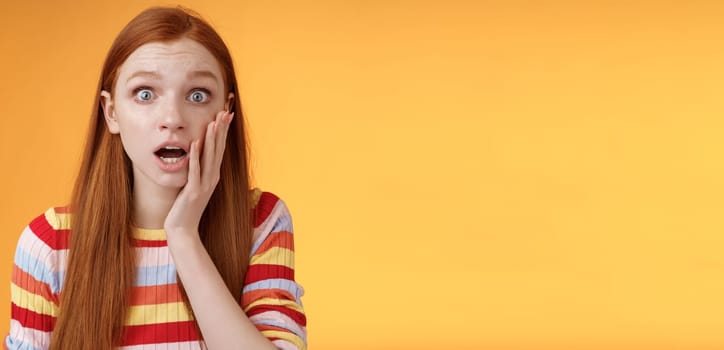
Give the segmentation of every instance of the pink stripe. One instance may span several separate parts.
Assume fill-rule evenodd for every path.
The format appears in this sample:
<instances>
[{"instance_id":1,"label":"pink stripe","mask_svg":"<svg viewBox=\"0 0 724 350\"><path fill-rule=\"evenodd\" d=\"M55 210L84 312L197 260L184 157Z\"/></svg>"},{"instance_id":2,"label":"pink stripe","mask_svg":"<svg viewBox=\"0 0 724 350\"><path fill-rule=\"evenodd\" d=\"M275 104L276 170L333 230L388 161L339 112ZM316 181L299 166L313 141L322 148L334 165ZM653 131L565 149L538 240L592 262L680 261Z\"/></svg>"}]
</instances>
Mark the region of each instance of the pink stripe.
<instances>
[{"instance_id":1,"label":"pink stripe","mask_svg":"<svg viewBox=\"0 0 724 350\"><path fill-rule=\"evenodd\" d=\"M54 250L44 241L39 238L30 228L26 228L24 232L22 233L18 243L19 248L27 254L33 257L45 265L48 270L54 272L58 272L61 267L64 269L67 262L67 249L59 250ZM58 265L48 265L49 257L52 254L57 259Z\"/></svg>"},{"instance_id":2,"label":"pink stripe","mask_svg":"<svg viewBox=\"0 0 724 350\"><path fill-rule=\"evenodd\" d=\"M171 349L200 350L206 350L207 348L203 341L190 341L186 342L174 342L154 344L150 344L127 346L123 346L117 349L126 350L148 350Z\"/></svg>"},{"instance_id":3,"label":"pink stripe","mask_svg":"<svg viewBox=\"0 0 724 350\"><path fill-rule=\"evenodd\" d=\"M161 266L169 265L173 263L168 247L164 246L165 247L151 247L135 248L136 258L137 263L138 267Z\"/></svg>"}]
</instances>

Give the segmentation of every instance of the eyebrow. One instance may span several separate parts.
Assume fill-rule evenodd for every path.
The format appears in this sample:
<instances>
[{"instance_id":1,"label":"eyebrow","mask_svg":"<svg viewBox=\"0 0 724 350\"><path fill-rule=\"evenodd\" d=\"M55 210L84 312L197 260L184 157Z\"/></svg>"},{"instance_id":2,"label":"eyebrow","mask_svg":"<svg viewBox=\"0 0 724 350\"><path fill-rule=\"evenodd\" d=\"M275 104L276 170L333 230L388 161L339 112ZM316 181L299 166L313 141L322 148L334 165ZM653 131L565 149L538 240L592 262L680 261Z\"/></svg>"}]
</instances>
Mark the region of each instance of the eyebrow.
<instances>
[{"instance_id":1,"label":"eyebrow","mask_svg":"<svg viewBox=\"0 0 724 350\"><path fill-rule=\"evenodd\" d=\"M211 71L205 70L196 70L198 71L193 71L188 74L188 78L205 77L211 78L212 79L218 81L217 77Z\"/></svg>"},{"instance_id":2,"label":"eyebrow","mask_svg":"<svg viewBox=\"0 0 724 350\"><path fill-rule=\"evenodd\" d=\"M130 75L126 82L130 81L132 79L139 77L143 77L152 79L156 80L160 80L160 75L157 73L153 71L136 71L138 72L134 72L131 76Z\"/></svg>"},{"instance_id":3,"label":"eyebrow","mask_svg":"<svg viewBox=\"0 0 724 350\"><path fill-rule=\"evenodd\" d=\"M137 71L132 74L127 80L127 82L135 78L139 77L143 77L155 80L161 80L161 75L154 71ZM188 79L200 77L203 78L203 77L210 78L218 82L218 78L211 71L205 70L199 70L193 71L187 74Z\"/></svg>"}]
</instances>

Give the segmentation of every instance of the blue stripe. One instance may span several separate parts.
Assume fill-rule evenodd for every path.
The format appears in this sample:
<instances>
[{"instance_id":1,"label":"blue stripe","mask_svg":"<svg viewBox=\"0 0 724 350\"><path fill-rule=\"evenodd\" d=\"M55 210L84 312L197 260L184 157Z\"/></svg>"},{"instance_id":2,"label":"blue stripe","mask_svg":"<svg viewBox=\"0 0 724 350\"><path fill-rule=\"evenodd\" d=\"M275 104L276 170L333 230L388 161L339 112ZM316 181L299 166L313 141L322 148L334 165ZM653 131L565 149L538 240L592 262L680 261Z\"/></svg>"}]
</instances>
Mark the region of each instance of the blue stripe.
<instances>
[{"instance_id":1,"label":"blue stripe","mask_svg":"<svg viewBox=\"0 0 724 350\"><path fill-rule=\"evenodd\" d=\"M255 290L272 289L279 289L284 290L292 294L295 298L296 303L303 307L300 297L303 296L304 292L303 288L295 282L287 279L267 279L261 281L255 282L245 286L243 289L243 293Z\"/></svg>"},{"instance_id":2,"label":"blue stripe","mask_svg":"<svg viewBox=\"0 0 724 350\"><path fill-rule=\"evenodd\" d=\"M283 215L279 217L278 217L277 221L273 224L272 232L285 231L292 232L293 230L291 218L289 215Z\"/></svg>"},{"instance_id":3,"label":"blue stripe","mask_svg":"<svg viewBox=\"0 0 724 350\"><path fill-rule=\"evenodd\" d=\"M278 217L271 230L269 234L267 234L264 240L259 240L255 241L252 247L251 252L251 256L257 251L259 247L272 233L277 232L284 231L289 232L293 234L293 230L291 218L289 215L283 215Z\"/></svg>"},{"instance_id":4,"label":"blue stripe","mask_svg":"<svg viewBox=\"0 0 724 350\"><path fill-rule=\"evenodd\" d=\"M19 246L16 250L14 261L16 266L33 277L33 278L50 286L52 293L58 294L62 285L58 282L64 278L65 272L54 272L44 263L40 261L26 252Z\"/></svg>"},{"instance_id":5,"label":"blue stripe","mask_svg":"<svg viewBox=\"0 0 724 350\"><path fill-rule=\"evenodd\" d=\"M260 246L263 242L265 240L258 240L255 242L254 243L250 252L250 256L253 256L256 252ZM268 238L268 234L267 237L265 238Z\"/></svg>"},{"instance_id":6,"label":"blue stripe","mask_svg":"<svg viewBox=\"0 0 724 350\"><path fill-rule=\"evenodd\" d=\"M41 350L43 349L36 348L27 343L25 343L19 340L8 335L6 338L5 343L9 350Z\"/></svg>"},{"instance_id":7,"label":"blue stripe","mask_svg":"<svg viewBox=\"0 0 724 350\"><path fill-rule=\"evenodd\" d=\"M137 270L135 286L150 286L170 284L176 283L177 279L175 265L163 265L159 266L138 267Z\"/></svg>"}]
</instances>

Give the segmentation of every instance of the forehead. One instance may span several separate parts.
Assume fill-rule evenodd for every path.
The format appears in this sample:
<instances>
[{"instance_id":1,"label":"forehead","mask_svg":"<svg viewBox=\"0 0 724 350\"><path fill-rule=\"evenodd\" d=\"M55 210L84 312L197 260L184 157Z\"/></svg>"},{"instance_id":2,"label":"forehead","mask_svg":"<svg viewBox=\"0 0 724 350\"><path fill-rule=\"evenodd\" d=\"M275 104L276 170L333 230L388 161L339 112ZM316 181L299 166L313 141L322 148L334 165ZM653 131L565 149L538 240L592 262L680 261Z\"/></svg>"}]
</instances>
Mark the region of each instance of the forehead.
<instances>
[{"instance_id":1,"label":"forehead","mask_svg":"<svg viewBox=\"0 0 724 350\"><path fill-rule=\"evenodd\" d=\"M220 64L207 48L195 41L187 38L183 38L178 40L169 42L153 42L145 44L139 47L133 52L129 56L119 69L118 78L119 83L126 80L123 78L130 76L139 71L155 72L162 76L176 74L180 74L184 75L189 72L198 71L209 71L215 75L220 82L224 81Z\"/></svg>"}]
</instances>

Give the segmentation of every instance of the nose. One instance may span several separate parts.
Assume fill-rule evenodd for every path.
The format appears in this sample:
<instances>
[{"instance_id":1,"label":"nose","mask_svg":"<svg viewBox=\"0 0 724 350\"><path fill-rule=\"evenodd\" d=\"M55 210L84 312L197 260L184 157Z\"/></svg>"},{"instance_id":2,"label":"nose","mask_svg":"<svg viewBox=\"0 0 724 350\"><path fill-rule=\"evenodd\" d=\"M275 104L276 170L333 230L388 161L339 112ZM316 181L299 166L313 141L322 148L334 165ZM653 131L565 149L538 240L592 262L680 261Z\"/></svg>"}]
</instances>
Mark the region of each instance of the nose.
<instances>
[{"instance_id":1,"label":"nose","mask_svg":"<svg viewBox=\"0 0 724 350\"><path fill-rule=\"evenodd\" d=\"M168 101L161 110L161 113L159 125L159 129L181 130L186 127L186 123L184 117L183 117L181 108L173 101Z\"/></svg>"}]
</instances>

